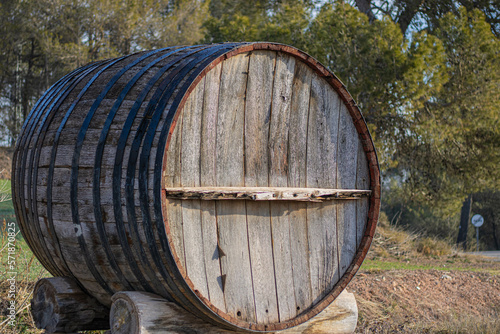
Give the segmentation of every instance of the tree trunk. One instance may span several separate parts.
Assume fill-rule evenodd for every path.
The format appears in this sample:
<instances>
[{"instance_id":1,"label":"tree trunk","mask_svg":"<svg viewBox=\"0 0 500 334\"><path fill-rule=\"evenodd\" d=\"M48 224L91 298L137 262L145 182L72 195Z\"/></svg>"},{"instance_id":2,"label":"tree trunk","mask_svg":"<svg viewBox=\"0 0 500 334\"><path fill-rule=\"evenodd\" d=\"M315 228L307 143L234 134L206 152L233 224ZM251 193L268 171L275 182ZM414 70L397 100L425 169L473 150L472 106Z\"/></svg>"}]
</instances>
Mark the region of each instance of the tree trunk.
<instances>
[{"instance_id":1,"label":"tree trunk","mask_svg":"<svg viewBox=\"0 0 500 334\"><path fill-rule=\"evenodd\" d=\"M369 20L370 23L374 21L375 20L375 16L372 11L371 6L371 0L356 0L356 5L360 11L368 16Z\"/></svg>"},{"instance_id":2,"label":"tree trunk","mask_svg":"<svg viewBox=\"0 0 500 334\"><path fill-rule=\"evenodd\" d=\"M464 251L467 249L467 236L468 224L470 219L470 215L472 203L472 195L469 195L465 201L464 200L463 205L461 211L460 223L458 236L457 241L457 247L462 247Z\"/></svg>"},{"instance_id":3,"label":"tree trunk","mask_svg":"<svg viewBox=\"0 0 500 334\"><path fill-rule=\"evenodd\" d=\"M399 4L403 9L398 18L397 17L397 22L403 34L405 34L410 24L414 17L418 12L421 6L424 2L424 0L413 0L411 1L400 1Z\"/></svg>"},{"instance_id":4,"label":"tree trunk","mask_svg":"<svg viewBox=\"0 0 500 334\"><path fill-rule=\"evenodd\" d=\"M493 228L493 240L494 238L495 248L496 250L500 250L500 245L499 240L497 236L497 230L496 232L497 226L494 220L492 220Z\"/></svg>"}]
</instances>

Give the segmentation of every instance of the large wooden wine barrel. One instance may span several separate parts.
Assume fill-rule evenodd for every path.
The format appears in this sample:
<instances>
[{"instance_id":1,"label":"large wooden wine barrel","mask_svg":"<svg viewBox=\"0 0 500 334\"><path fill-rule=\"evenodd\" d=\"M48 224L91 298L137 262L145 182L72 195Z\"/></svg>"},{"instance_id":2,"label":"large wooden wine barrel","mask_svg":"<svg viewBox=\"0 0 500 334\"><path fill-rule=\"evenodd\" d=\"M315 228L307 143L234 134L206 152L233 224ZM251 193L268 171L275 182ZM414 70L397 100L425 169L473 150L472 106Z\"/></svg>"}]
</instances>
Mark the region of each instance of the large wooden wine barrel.
<instances>
[{"instance_id":1,"label":"large wooden wine barrel","mask_svg":"<svg viewBox=\"0 0 500 334\"><path fill-rule=\"evenodd\" d=\"M93 63L73 71L54 84L37 103L24 124L13 159L13 197L22 234L37 257L52 275L74 277L87 292L109 307L112 294L121 291L148 291L162 296L200 317L225 328L252 331L275 331L303 323L324 309L346 286L361 265L372 240L380 206L380 176L375 150L365 122L355 103L341 82L330 72L310 56L292 47L269 43L226 43L161 49Z\"/></svg>"}]
</instances>

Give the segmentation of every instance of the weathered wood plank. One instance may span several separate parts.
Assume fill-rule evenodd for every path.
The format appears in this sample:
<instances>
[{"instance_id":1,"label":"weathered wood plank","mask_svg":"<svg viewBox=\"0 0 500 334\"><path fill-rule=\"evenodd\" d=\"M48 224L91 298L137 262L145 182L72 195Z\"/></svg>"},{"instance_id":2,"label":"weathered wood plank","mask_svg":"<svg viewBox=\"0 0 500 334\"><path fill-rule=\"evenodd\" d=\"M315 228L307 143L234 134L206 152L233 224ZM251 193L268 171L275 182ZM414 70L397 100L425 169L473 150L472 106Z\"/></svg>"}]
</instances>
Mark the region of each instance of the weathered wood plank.
<instances>
[{"instance_id":1,"label":"weathered wood plank","mask_svg":"<svg viewBox=\"0 0 500 334\"><path fill-rule=\"evenodd\" d=\"M330 200L357 199L364 197L369 196L371 192L370 190L346 189L307 188L276 187L169 187L164 190L166 198L175 199L182 199L186 200L190 199L215 200L238 200L267 201L292 201L321 202Z\"/></svg>"},{"instance_id":2,"label":"weathered wood plank","mask_svg":"<svg viewBox=\"0 0 500 334\"><path fill-rule=\"evenodd\" d=\"M181 146L181 185L195 187L200 185L200 163L201 119L203 107L204 85L204 78L192 92L187 100L183 109L182 134L182 142L178 144ZM204 263L203 242L200 208L201 204L199 200L192 201L182 201L182 218L183 240L186 260L185 267L187 274L197 290L204 296L208 296L208 291L207 280Z\"/></svg>"},{"instance_id":3,"label":"weathered wood plank","mask_svg":"<svg viewBox=\"0 0 500 334\"><path fill-rule=\"evenodd\" d=\"M288 183L288 142L290 110L295 63L295 58L284 54L278 54L276 62L276 71L273 90L272 107L269 135L269 185L276 187L286 187ZM278 299L280 322L290 319L296 315L295 295L290 290L294 290L293 283L292 261L291 256L290 225L288 214L288 203L280 202L270 202L270 208L271 212L274 262L274 267L276 274L276 287Z\"/></svg>"},{"instance_id":4,"label":"weathered wood plank","mask_svg":"<svg viewBox=\"0 0 500 334\"><path fill-rule=\"evenodd\" d=\"M341 103L339 124L338 145L337 159L338 163L337 174L337 184L339 188L356 188L356 182L357 161L358 145L358 135L352 119L345 105ZM337 217L337 229L339 264L339 275L343 276L354 257L357 249L356 238L356 201L344 201L338 204Z\"/></svg>"},{"instance_id":5,"label":"weathered wood plank","mask_svg":"<svg viewBox=\"0 0 500 334\"><path fill-rule=\"evenodd\" d=\"M336 172L337 168L337 141L340 99L330 86L321 78L315 74L312 79L309 115L307 155L307 187L321 187L336 188L337 184ZM336 201L326 203L308 203L307 217L308 221L308 238L310 262L312 292L316 302L320 300L333 286L338 280L338 258L336 220Z\"/></svg>"},{"instance_id":6,"label":"weathered wood plank","mask_svg":"<svg viewBox=\"0 0 500 334\"><path fill-rule=\"evenodd\" d=\"M217 129L216 131L218 110L220 77L223 64L221 63L206 74L205 81L205 85L203 107L201 132L200 167L201 171L200 178L200 186L216 186L216 165L215 158ZM219 259L217 223L215 202L211 201L202 201L200 206L203 238L204 256L209 295L207 296L212 304L221 310L226 311L224 296L222 288L221 269Z\"/></svg>"},{"instance_id":7,"label":"weathered wood plank","mask_svg":"<svg viewBox=\"0 0 500 334\"><path fill-rule=\"evenodd\" d=\"M181 181L180 177L181 169L181 154L182 132L182 127L183 115L181 114L177 120L177 124L173 131L166 156L164 178L164 186L181 186ZM186 266L185 257L182 220L182 203L180 200L172 199L167 199L167 206L166 218L170 228L174 253L178 258L183 268Z\"/></svg>"},{"instance_id":8,"label":"weathered wood plank","mask_svg":"<svg viewBox=\"0 0 500 334\"><path fill-rule=\"evenodd\" d=\"M369 189L370 185L370 178L368 164L367 160L366 155L360 142L358 145L357 164L356 189ZM369 202L369 198L364 198L364 199L356 203L356 241L357 247L359 247L362 238L364 233L368 217Z\"/></svg>"},{"instance_id":9,"label":"weathered wood plank","mask_svg":"<svg viewBox=\"0 0 500 334\"><path fill-rule=\"evenodd\" d=\"M249 63L247 90L246 91L245 116L245 186L253 187L260 186L268 186L269 164L270 163L267 151L269 136L269 125L271 114L272 95L276 54L264 51L257 51L252 53Z\"/></svg>"},{"instance_id":10,"label":"weathered wood plank","mask_svg":"<svg viewBox=\"0 0 500 334\"><path fill-rule=\"evenodd\" d=\"M269 162L267 150L269 135L269 122L271 110L272 96L276 54L274 52L256 51L251 54L249 61L248 79L246 93L245 116L245 131L244 135L245 145L245 186L268 186ZM271 233L270 207L268 203L259 203L246 201L246 216L248 227L248 233L257 323L269 323L279 321L279 317L275 286L275 279Z\"/></svg>"},{"instance_id":11,"label":"weathered wood plank","mask_svg":"<svg viewBox=\"0 0 500 334\"><path fill-rule=\"evenodd\" d=\"M290 120L290 113L295 64L295 58L284 54L278 54L276 62L276 76L274 82L272 101L272 107L269 138L269 170L270 178L269 186L274 187L285 187L288 183L288 148L289 144L288 140Z\"/></svg>"},{"instance_id":12,"label":"weathered wood plank","mask_svg":"<svg viewBox=\"0 0 500 334\"><path fill-rule=\"evenodd\" d=\"M289 140L288 161L288 187L306 187L306 169L307 135L310 88L313 72L308 66L301 62L296 62L295 72L292 90L292 96L290 116L290 128L288 142ZM298 202L289 202L290 235L294 290L297 308L296 314L299 314L312 305L312 298L309 262L309 254L307 223L307 204Z\"/></svg>"},{"instance_id":13,"label":"weathered wood plank","mask_svg":"<svg viewBox=\"0 0 500 334\"><path fill-rule=\"evenodd\" d=\"M217 123L216 154L216 180L218 186L244 186L244 143L243 139L244 131L244 117L245 97L248 69L248 54L244 53L230 58L224 62L221 75ZM221 257L221 269L222 277L225 277L224 294L228 314L243 320L255 322L256 318L251 273L245 205L244 201L226 202L217 202L216 208L218 220L219 242L220 246L226 255Z\"/></svg>"}]
</instances>

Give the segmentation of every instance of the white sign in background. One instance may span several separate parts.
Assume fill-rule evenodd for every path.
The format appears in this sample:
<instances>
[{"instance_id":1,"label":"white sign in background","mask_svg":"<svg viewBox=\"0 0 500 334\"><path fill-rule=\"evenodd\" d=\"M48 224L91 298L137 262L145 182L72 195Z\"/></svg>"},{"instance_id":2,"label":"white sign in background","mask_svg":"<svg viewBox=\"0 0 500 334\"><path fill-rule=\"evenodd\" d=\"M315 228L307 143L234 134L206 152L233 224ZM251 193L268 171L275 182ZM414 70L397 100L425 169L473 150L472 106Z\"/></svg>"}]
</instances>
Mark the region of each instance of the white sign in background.
<instances>
[{"instance_id":1,"label":"white sign in background","mask_svg":"<svg viewBox=\"0 0 500 334\"><path fill-rule=\"evenodd\" d=\"M472 217L471 222L475 227L479 227L483 225L484 221L484 219L481 215L477 214L476 214Z\"/></svg>"}]
</instances>

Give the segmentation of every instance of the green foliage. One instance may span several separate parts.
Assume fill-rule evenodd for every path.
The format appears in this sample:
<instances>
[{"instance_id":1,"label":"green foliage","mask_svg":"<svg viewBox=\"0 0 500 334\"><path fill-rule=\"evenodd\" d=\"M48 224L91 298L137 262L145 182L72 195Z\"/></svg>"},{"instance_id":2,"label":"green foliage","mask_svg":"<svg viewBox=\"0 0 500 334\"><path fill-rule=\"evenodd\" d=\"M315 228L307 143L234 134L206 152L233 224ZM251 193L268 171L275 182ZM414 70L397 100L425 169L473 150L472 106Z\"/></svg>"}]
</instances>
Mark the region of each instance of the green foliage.
<instances>
[{"instance_id":1,"label":"green foliage","mask_svg":"<svg viewBox=\"0 0 500 334\"><path fill-rule=\"evenodd\" d=\"M382 210L386 213L391 225L399 226L423 236L432 236L447 240L450 244L455 242L459 224L461 202L453 201L446 203L440 203L441 205L431 202L416 201L411 198L413 197L408 190L408 186L402 183L401 179L392 175L386 184L383 190L384 197L382 204Z\"/></svg>"},{"instance_id":2,"label":"green foliage","mask_svg":"<svg viewBox=\"0 0 500 334\"><path fill-rule=\"evenodd\" d=\"M363 112L375 139L382 165L387 167L394 165L393 154L399 149L398 145L407 134L411 132L415 122L414 111L424 100L439 90L445 78L442 65L444 58L441 42L436 38L423 32L414 34L410 44L405 40L398 26L388 18L370 23L367 16L350 6L342 3L332 5L327 3L322 7L320 12L311 24L308 51L340 77Z\"/></svg>"},{"instance_id":3,"label":"green foliage","mask_svg":"<svg viewBox=\"0 0 500 334\"><path fill-rule=\"evenodd\" d=\"M299 48L305 47L306 31L311 18L311 5L308 1L294 0L288 0L279 2L259 1L252 3L252 8L248 8L249 2L238 2L233 6L226 5L229 10L223 12L219 15L211 16L205 23L205 27L207 32L204 42L217 42L260 41L265 41L282 43L292 45ZM223 0L218 2L226 3Z\"/></svg>"},{"instance_id":4,"label":"green foliage","mask_svg":"<svg viewBox=\"0 0 500 334\"><path fill-rule=\"evenodd\" d=\"M0 136L8 141L7 145L13 145L22 123L36 101L47 88L63 75L76 68L93 61L124 55L139 51L175 45L187 45L194 44L203 38L204 32L202 25L208 16L208 1L200 0L132 0L125 1L71 0L28 0L26 1L5 1L0 4L1 33L4 37L0 42L0 122L3 126L0 130Z\"/></svg>"},{"instance_id":5,"label":"green foliage","mask_svg":"<svg viewBox=\"0 0 500 334\"><path fill-rule=\"evenodd\" d=\"M441 28L436 31L436 36L442 41L446 54L446 69L449 78L438 93L426 100L417 117L418 124L403 146L404 150L399 150L397 158L401 166L409 175L407 182L415 200L430 202L435 201L461 201L467 194L491 188L496 190L500 185L500 150L500 115L498 107L500 103L500 41L492 33L482 14L478 11L468 12L463 7L458 15L446 14L441 21Z\"/></svg>"}]
</instances>

